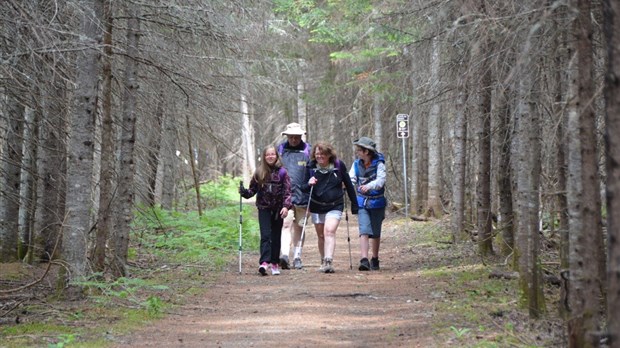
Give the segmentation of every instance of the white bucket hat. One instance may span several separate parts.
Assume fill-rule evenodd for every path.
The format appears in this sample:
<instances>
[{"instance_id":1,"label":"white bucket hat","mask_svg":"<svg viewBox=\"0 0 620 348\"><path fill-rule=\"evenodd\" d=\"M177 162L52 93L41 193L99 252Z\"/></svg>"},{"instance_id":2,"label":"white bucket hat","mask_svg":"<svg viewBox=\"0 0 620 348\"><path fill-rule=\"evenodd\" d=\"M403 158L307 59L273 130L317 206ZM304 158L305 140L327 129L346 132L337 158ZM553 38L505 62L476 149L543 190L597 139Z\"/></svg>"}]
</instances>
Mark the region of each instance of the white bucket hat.
<instances>
[{"instance_id":1,"label":"white bucket hat","mask_svg":"<svg viewBox=\"0 0 620 348\"><path fill-rule=\"evenodd\" d=\"M306 134L306 131L302 128L300 124L296 123L291 123L286 126L285 132L284 130L281 134L282 135L302 135Z\"/></svg>"}]
</instances>

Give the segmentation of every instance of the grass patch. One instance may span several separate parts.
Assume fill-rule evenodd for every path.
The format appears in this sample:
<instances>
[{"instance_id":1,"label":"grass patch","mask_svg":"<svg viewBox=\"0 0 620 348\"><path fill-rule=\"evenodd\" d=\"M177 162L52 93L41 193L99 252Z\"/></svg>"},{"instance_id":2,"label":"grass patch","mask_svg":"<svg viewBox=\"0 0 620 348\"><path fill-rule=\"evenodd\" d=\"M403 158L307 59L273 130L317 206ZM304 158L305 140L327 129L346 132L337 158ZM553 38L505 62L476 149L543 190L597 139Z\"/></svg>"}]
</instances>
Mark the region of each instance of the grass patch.
<instances>
[{"instance_id":1,"label":"grass patch","mask_svg":"<svg viewBox=\"0 0 620 348\"><path fill-rule=\"evenodd\" d=\"M195 296L204 293L216 278L219 271L236 256L239 245L240 213L243 221L241 230L244 250L258 250L258 224L255 218L255 207L245 204L239 205L238 181L229 177L200 186L201 200L207 205L201 217L194 211L165 210L160 207L138 207L132 226L129 250L129 276L113 280L104 274L97 274L76 283L86 289L87 299L74 302L56 301L53 284L54 276L49 275L50 283L38 290L40 302L34 299L19 307L21 322L0 326L0 346L4 348L23 347L104 347L116 343L115 336L127 335L136 329L160 318L177 306L185 304ZM18 263L11 266L15 269L5 274L12 280L28 283L33 277L32 272L33 266ZM192 200L190 192L184 203ZM7 280L3 271L2 279Z\"/></svg>"},{"instance_id":2,"label":"grass patch","mask_svg":"<svg viewBox=\"0 0 620 348\"><path fill-rule=\"evenodd\" d=\"M448 220L409 223L412 237L406 241L409 251L417 256L416 266L421 278L420 283L427 284L427 293L434 306L435 313L432 325L436 336L443 346L466 347L538 347L561 346L561 336L555 328L562 326L562 321L555 313L551 313L537 324L532 325L525 310L519 307L519 291L518 280L490 278L489 275L493 270L508 271L502 259L492 257L483 261L477 254L477 245L471 241L455 244L450 243L450 230L447 226ZM546 294L557 293L559 289L546 287ZM539 330L537 326L549 325L555 329ZM403 223L396 222L395 228L402 228ZM539 333L547 331L548 335Z\"/></svg>"}]
</instances>

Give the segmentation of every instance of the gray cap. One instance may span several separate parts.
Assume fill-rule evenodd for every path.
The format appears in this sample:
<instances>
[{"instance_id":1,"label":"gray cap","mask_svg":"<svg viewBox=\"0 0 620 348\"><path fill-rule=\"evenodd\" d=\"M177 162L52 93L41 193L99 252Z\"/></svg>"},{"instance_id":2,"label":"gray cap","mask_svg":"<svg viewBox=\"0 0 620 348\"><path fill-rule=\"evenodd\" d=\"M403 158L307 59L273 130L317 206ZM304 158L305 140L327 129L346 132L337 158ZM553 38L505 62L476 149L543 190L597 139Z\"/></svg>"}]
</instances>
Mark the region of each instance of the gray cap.
<instances>
[{"instance_id":1,"label":"gray cap","mask_svg":"<svg viewBox=\"0 0 620 348\"><path fill-rule=\"evenodd\" d=\"M377 153L376 144L371 138L365 137L361 137L353 142L353 145L355 145L368 149Z\"/></svg>"}]
</instances>

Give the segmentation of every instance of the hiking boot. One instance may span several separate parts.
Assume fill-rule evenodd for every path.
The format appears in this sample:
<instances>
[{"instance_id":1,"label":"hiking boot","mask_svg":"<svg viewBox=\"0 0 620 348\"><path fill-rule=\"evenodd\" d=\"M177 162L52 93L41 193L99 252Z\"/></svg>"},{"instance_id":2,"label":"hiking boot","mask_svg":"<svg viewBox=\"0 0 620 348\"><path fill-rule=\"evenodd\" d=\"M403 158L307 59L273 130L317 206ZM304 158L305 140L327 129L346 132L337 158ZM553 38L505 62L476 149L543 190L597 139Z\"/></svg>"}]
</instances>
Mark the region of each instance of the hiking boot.
<instances>
[{"instance_id":1,"label":"hiking boot","mask_svg":"<svg viewBox=\"0 0 620 348\"><path fill-rule=\"evenodd\" d=\"M325 259L323 270L324 273L333 273L335 272L334 268L332 264L332 259Z\"/></svg>"},{"instance_id":2,"label":"hiking boot","mask_svg":"<svg viewBox=\"0 0 620 348\"><path fill-rule=\"evenodd\" d=\"M303 266L302 262L300 258L295 258L293 263L293 267L296 269L302 269L303 267Z\"/></svg>"},{"instance_id":3,"label":"hiking boot","mask_svg":"<svg viewBox=\"0 0 620 348\"><path fill-rule=\"evenodd\" d=\"M282 255L282 256L279 261L279 266L283 269L289 269L289 259L287 255Z\"/></svg>"},{"instance_id":4,"label":"hiking boot","mask_svg":"<svg viewBox=\"0 0 620 348\"><path fill-rule=\"evenodd\" d=\"M319 272L323 273L324 271L325 264L325 260L323 259L321 259L321 264L318 270Z\"/></svg>"},{"instance_id":5,"label":"hiking boot","mask_svg":"<svg viewBox=\"0 0 620 348\"><path fill-rule=\"evenodd\" d=\"M271 271L272 275L280 275L279 265L277 263L273 263L272 265L271 263Z\"/></svg>"},{"instance_id":6,"label":"hiking boot","mask_svg":"<svg viewBox=\"0 0 620 348\"><path fill-rule=\"evenodd\" d=\"M369 271L371 266L370 265L368 258L363 258L360 260L359 271Z\"/></svg>"},{"instance_id":7,"label":"hiking boot","mask_svg":"<svg viewBox=\"0 0 620 348\"><path fill-rule=\"evenodd\" d=\"M263 262L259 267L258 271L259 271L260 274L264 276L267 275L267 271L268 265L266 262Z\"/></svg>"},{"instance_id":8,"label":"hiking boot","mask_svg":"<svg viewBox=\"0 0 620 348\"><path fill-rule=\"evenodd\" d=\"M377 258L371 258L370 263L370 269L373 270L379 270L380 268L379 263L379 259Z\"/></svg>"}]
</instances>

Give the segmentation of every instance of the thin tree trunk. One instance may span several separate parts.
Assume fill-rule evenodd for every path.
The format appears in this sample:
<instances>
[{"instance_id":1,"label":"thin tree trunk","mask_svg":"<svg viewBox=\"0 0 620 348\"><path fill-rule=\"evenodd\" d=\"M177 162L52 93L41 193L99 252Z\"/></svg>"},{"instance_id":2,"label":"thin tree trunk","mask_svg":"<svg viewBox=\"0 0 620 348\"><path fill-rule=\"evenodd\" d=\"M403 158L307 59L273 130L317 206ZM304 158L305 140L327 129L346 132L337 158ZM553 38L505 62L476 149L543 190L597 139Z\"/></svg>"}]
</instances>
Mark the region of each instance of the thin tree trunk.
<instances>
[{"instance_id":1,"label":"thin tree trunk","mask_svg":"<svg viewBox=\"0 0 620 348\"><path fill-rule=\"evenodd\" d=\"M172 209L174 205L175 187L176 176L175 165L177 159L175 155L176 134L176 130L173 117L169 114L164 115L163 126L162 146L160 148L161 153L160 156L163 160L162 179L162 195L161 204L163 209Z\"/></svg>"},{"instance_id":2,"label":"thin tree trunk","mask_svg":"<svg viewBox=\"0 0 620 348\"><path fill-rule=\"evenodd\" d=\"M249 108L246 95L242 92L241 97L240 109L242 116L242 140L243 162L244 164L241 170L241 174L244 179L244 182L249 182L251 176L256 169L256 163L254 151L254 143L252 139L253 128L250 121Z\"/></svg>"},{"instance_id":3,"label":"thin tree trunk","mask_svg":"<svg viewBox=\"0 0 620 348\"><path fill-rule=\"evenodd\" d=\"M500 147L497 172L497 177L499 196L499 209L498 228L501 234L500 252L502 256L507 256L513 253L514 249L515 235L513 198L512 191L512 173L510 164L511 160L511 155L510 146L512 137L511 124L511 111L508 99L511 91L505 87L499 87L503 89L497 91L498 99L497 114L495 118L498 122L497 127L499 138Z\"/></svg>"},{"instance_id":4,"label":"thin tree trunk","mask_svg":"<svg viewBox=\"0 0 620 348\"><path fill-rule=\"evenodd\" d=\"M456 113L454 123L454 134L452 142L453 164L452 199L452 214L451 218L452 232L452 242L465 240L466 235L464 230L465 218L465 190L466 156L466 145L467 123L466 110L467 90L464 86L459 89L456 104Z\"/></svg>"},{"instance_id":5,"label":"thin tree trunk","mask_svg":"<svg viewBox=\"0 0 620 348\"><path fill-rule=\"evenodd\" d=\"M377 92L373 93L372 117L373 121L373 127L374 133L372 137L375 142L378 149L382 149L382 142L383 144L382 135L382 124L381 120L382 110L382 96Z\"/></svg>"},{"instance_id":6,"label":"thin tree trunk","mask_svg":"<svg viewBox=\"0 0 620 348\"><path fill-rule=\"evenodd\" d=\"M18 258L18 219L15 218L19 215L20 191L20 181L22 157L22 139L24 127L25 108L21 105L17 99L10 98L8 112L8 124L0 160L0 201L0 262L15 262Z\"/></svg>"},{"instance_id":7,"label":"thin tree trunk","mask_svg":"<svg viewBox=\"0 0 620 348\"><path fill-rule=\"evenodd\" d=\"M106 25L104 35L104 54L102 70L103 79L102 106L101 153L101 161L99 191L99 206L96 233L95 244L93 252L93 267L96 272L100 273L105 270L106 252L106 246L111 233L112 217L112 203L114 195L113 186L115 167L115 161L114 140L115 136L113 124L112 109L112 34L113 27L112 10L112 0L105 0L104 5L104 18Z\"/></svg>"},{"instance_id":8,"label":"thin tree trunk","mask_svg":"<svg viewBox=\"0 0 620 348\"><path fill-rule=\"evenodd\" d=\"M479 123L477 131L478 150L477 195L476 193L477 210L478 249L481 256L487 256L493 254L491 207L491 105L491 74L490 67L485 62L486 58L487 46L486 39L482 38L482 42L475 43L473 48L472 59L479 66L476 79L474 84L477 88L477 102L478 104L476 109ZM484 14L485 10L482 2L478 9L480 13Z\"/></svg>"},{"instance_id":9,"label":"thin tree trunk","mask_svg":"<svg viewBox=\"0 0 620 348\"><path fill-rule=\"evenodd\" d=\"M196 169L195 162L195 158L193 152L194 147L193 146L191 127L189 117L186 113L186 125L187 139L188 149L190 160L190 166L192 174L196 196L197 207L199 216L202 216L202 205L200 191L200 185L198 175Z\"/></svg>"},{"instance_id":10,"label":"thin tree trunk","mask_svg":"<svg viewBox=\"0 0 620 348\"><path fill-rule=\"evenodd\" d=\"M163 92L160 92L154 116L152 127L149 132L149 140L146 149L146 166L148 190L145 202L146 206L154 206L157 200L156 197L157 175L159 164L159 157L162 138L162 132L164 113L164 104L165 96Z\"/></svg>"},{"instance_id":11,"label":"thin tree trunk","mask_svg":"<svg viewBox=\"0 0 620 348\"><path fill-rule=\"evenodd\" d=\"M19 230L20 242L18 245L18 259L24 259L32 244L33 222L36 206L36 186L33 173L36 173L37 164L36 163L36 155L37 149L35 140L37 136L37 121L40 117L40 110L34 110L27 108L25 114L25 125L23 135L23 154L21 168L20 200L19 204L20 208L19 215ZM28 262L32 262L31 258Z\"/></svg>"},{"instance_id":12,"label":"thin tree trunk","mask_svg":"<svg viewBox=\"0 0 620 348\"><path fill-rule=\"evenodd\" d=\"M112 273L118 277L127 275L126 267L127 263L130 225L133 217L133 207L135 192L134 185L135 165L136 115L137 92L139 86L137 58L139 53L140 23L138 4L127 3L127 13L129 17L127 21L127 43L125 65L123 102L123 113L120 155L120 163L118 183L118 190L119 198L115 213L114 255L112 265Z\"/></svg>"},{"instance_id":13,"label":"thin tree trunk","mask_svg":"<svg viewBox=\"0 0 620 348\"><path fill-rule=\"evenodd\" d=\"M428 121L428 188L427 215L440 218L443 214L443 209L441 199L441 184L442 180L441 171L441 109L439 101L435 101L431 106ZM434 99L439 94L440 84L441 44L440 46L439 38L435 37L432 41L431 56L431 70L430 74L431 86L431 94Z\"/></svg>"}]
</instances>

